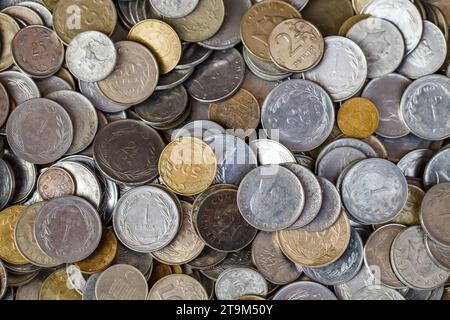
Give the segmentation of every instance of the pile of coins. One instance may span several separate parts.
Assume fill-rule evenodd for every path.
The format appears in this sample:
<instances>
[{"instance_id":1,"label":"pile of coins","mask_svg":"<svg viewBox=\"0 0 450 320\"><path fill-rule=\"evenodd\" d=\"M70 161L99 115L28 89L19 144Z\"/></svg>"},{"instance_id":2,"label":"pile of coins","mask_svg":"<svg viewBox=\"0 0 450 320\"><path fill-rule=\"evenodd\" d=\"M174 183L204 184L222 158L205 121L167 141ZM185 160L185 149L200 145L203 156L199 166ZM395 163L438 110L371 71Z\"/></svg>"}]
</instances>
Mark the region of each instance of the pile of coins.
<instances>
[{"instance_id":1,"label":"pile of coins","mask_svg":"<svg viewBox=\"0 0 450 320\"><path fill-rule=\"evenodd\" d=\"M444 0L137 0L2 0L0 4L0 279L0 299L11 300L269 300L431 300L450 299L450 59L449 40L450 2Z\"/></svg>"}]
</instances>

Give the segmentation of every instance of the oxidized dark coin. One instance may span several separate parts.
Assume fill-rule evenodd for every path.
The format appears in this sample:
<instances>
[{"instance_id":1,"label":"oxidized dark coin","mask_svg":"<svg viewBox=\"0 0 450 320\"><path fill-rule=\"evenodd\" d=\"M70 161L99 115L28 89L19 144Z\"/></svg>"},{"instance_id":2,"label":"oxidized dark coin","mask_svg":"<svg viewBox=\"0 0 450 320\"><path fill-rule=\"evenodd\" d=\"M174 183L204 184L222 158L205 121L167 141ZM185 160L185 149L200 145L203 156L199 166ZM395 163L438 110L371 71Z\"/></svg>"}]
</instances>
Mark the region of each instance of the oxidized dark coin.
<instances>
[{"instance_id":1,"label":"oxidized dark coin","mask_svg":"<svg viewBox=\"0 0 450 320\"><path fill-rule=\"evenodd\" d=\"M199 256L187 264L189 266L192 268L197 269L203 269L210 268L220 263L227 257L227 253L217 251L207 246L205 246L203 250Z\"/></svg>"},{"instance_id":2,"label":"oxidized dark coin","mask_svg":"<svg viewBox=\"0 0 450 320\"><path fill-rule=\"evenodd\" d=\"M63 196L73 195L75 192L75 182L73 178L69 172L62 168L58 167L52 167L40 174L37 184L37 188L40 195L44 200L47 200Z\"/></svg>"}]
</instances>

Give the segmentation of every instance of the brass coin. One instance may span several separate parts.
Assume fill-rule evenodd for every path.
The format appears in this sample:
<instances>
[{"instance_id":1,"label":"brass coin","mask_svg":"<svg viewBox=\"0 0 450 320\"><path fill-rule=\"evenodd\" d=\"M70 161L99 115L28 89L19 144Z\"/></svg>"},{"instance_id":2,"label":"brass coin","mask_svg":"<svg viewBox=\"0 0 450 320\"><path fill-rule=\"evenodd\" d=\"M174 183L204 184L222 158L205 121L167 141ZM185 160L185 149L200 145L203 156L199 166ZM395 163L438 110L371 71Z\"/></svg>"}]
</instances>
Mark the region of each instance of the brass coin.
<instances>
[{"instance_id":1,"label":"brass coin","mask_svg":"<svg viewBox=\"0 0 450 320\"><path fill-rule=\"evenodd\" d=\"M117 12L114 4L112 0L59 0L53 15L53 23L54 29L62 41L67 45L68 45L75 36L86 31L98 31L110 35L113 33L117 22Z\"/></svg>"},{"instance_id":2,"label":"brass coin","mask_svg":"<svg viewBox=\"0 0 450 320\"><path fill-rule=\"evenodd\" d=\"M208 119L218 123L227 129L233 129L236 136L244 138L252 134L259 124L260 120L260 106L253 94L244 89L239 89L239 91L232 97L222 102L214 103L210 104L209 109Z\"/></svg>"},{"instance_id":3,"label":"brass coin","mask_svg":"<svg viewBox=\"0 0 450 320\"><path fill-rule=\"evenodd\" d=\"M12 40L20 29L19 25L17 23L13 18L6 14L0 12L0 44L1 42L0 51L0 71L4 71L13 65L13 59L11 51L11 46Z\"/></svg>"},{"instance_id":4,"label":"brass coin","mask_svg":"<svg viewBox=\"0 0 450 320\"><path fill-rule=\"evenodd\" d=\"M148 287L152 289L153 285L161 279L168 275L174 274L173 273L172 269L169 265L161 263L157 261L153 261L153 267L152 272L150 278L148 282Z\"/></svg>"},{"instance_id":5,"label":"brass coin","mask_svg":"<svg viewBox=\"0 0 450 320\"><path fill-rule=\"evenodd\" d=\"M42 0L44 4L49 10L54 11L60 0Z\"/></svg>"},{"instance_id":6,"label":"brass coin","mask_svg":"<svg viewBox=\"0 0 450 320\"><path fill-rule=\"evenodd\" d=\"M347 19L342 25L339 30L338 35L341 36L346 37L347 34L350 29L357 23L370 17L370 15L366 14L358 14Z\"/></svg>"},{"instance_id":7,"label":"brass coin","mask_svg":"<svg viewBox=\"0 0 450 320\"><path fill-rule=\"evenodd\" d=\"M377 130L379 123L379 114L377 108L370 100L363 98L353 98L346 101L340 108L338 112L337 122L340 129L346 136L356 138L367 138L373 134Z\"/></svg>"},{"instance_id":8,"label":"brass coin","mask_svg":"<svg viewBox=\"0 0 450 320\"><path fill-rule=\"evenodd\" d=\"M302 72L311 69L319 63L324 53L324 40L319 30L313 25L307 21L302 19L289 19L276 26L271 33L269 39L269 47L270 55L275 64L281 68L293 72Z\"/></svg>"},{"instance_id":9,"label":"brass coin","mask_svg":"<svg viewBox=\"0 0 450 320\"><path fill-rule=\"evenodd\" d=\"M270 60L269 45L269 37L273 29L280 23L287 19L302 18L302 17L297 9L285 2L279 1L265 1L252 6L246 13L243 18L241 24L241 37L244 45L249 52L258 58L265 60Z\"/></svg>"},{"instance_id":10,"label":"brass coin","mask_svg":"<svg viewBox=\"0 0 450 320\"><path fill-rule=\"evenodd\" d=\"M69 282L65 267L54 272L48 277L43 281L39 294L39 300L81 300L82 298L80 294L73 288L69 287Z\"/></svg>"},{"instance_id":11,"label":"brass coin","mask_svg":"<svg viewBox=\"0 0 450 320\"><path fill-rule=\"evenodd\" d=\"M354 11L358 14L359 14L363 11L361 10L372 0L352 0L352 5L354 9Z\"/></svg>"},{"instance_id":12,"label":"brass coin","mask_svg":"<svg viewBox=\"0 0 450 320\"><path fill-rule=\"evenodd\" d=\"M0 259L12 264L17 265L24 265L30 262L24 258L17 248L14 239L14 229L17 222L21 216L24 211L27 207L23 205L16 205L9 207L0 212Z\"/></svg>"},{"instance_id":13,"label":"brass coin","mask_svg":"<svg viewBox=\"0 0 450 320\"><path fill-rule=\"evenodd\" d=\"M105 228L103 230L101 239L98 247L90 256L83 260L75 263L82 273L90 275L104 270L110 266L113 262L116 256L118 249L118 242L116 236L111 228Z\"/></svg>"},{"instance_id":14,"label":"brass coin","mask_svg":"<svg viewBox=\"0 0 450 320\"><path fill-rule=\"evenodd\" d=\"M168 145L161 154L158 167L160 176L170 190L180 195L190 196L198 194L207 189L212 183L216 174L217 168L217 161L213 150L203 141L197 138L189 137L182 137L175 140Z\"/></svg>"},{"instance_id":15,"label":"brass coin","mask_svg":"<svg viewBox=\"0 0 450 320\"><path fill-rule=\"evenodd\" d=\"M141 43L151 50L158 62L160 73L165 74L173 70L180 60L182 52L182 48L180 40L174 29L168 24L162 21L153 19L149 19L140 22L131 29L128 35L128 39L134 41Z\"/></svg>"},{"instance_id":16,"label":"brass coin","mask_svg":"<svg viewBox=\"0 0 450 320\"><path fill-rule=\"evenodd\" d=\"M340 258L345 251L349 243L350 239L351 229L349 221L346 215L343 212L333 226L323 231L319 232L309 232L301 229L293 230L285 230L277 232L277 238L281 249L288 258L294 262L306 267L320 267L328 265Z\"/></svg>"}]
</instances>

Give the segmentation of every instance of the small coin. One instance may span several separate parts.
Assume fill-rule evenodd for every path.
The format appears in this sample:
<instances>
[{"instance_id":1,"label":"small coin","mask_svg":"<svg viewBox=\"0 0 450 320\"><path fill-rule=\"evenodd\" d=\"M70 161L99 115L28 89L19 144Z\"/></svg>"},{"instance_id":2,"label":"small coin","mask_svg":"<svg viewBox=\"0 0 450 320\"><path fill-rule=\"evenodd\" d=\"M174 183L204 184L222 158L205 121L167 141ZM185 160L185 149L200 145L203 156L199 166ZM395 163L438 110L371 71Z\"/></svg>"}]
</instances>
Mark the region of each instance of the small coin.
<instances>
[{"instance_id":1,"label":"small coin","mask_svg":"<svg viewBox=\"0 0 450 320\"><path fill-rule=\"evenodd\" d=\"M190 276L182 274L173 274L165 277L156 282L151 289L148 295L147 300L208 300L208 295L205 289L199 281Z\"/></svg>"},{"instance_id":2,"label":"small coin","mask_svg":"<svg viewBox=\"0 0 450 320\"><path fill-rule=\"evenodd\" d=\"M4 208L10 203L14 196L15 190L15 185L16 183L14 173L11 166L5 161L1 159L0 162L0 176L1 180L0 189L0 209Z\"/></svg>"},{"instance_id":3,"label":"small coin","mask_svg":"<svg viewBox=\"0 0 450 320\"><path fill-rule=\"evenodd\" d=\"M18 106L30 99L37 98L41 97L40 91L33 80L25 74L15 71L6 71L1 73L0 74L0 81L3 84L14 107Z\"/></svg>"},{"instance_id":4,"label":"small coin","mask_svg":"<svg viewBox=\"0 0 450 320\"><path fill-rule=\"evenodd\" d=\"M177 0L166 1L160 0L150 0L151 3L154 9L158 11L162 16L169 18L181 18L186 16L190 14L196 8L199 3L199 0L189 0L185 1Z\"/></svg>"},{"instance_id":5,"label":"small coin","mask_svg":"<svg viewBox=\"0 0 450 320\"><path fill-rule=\"evenodd\" d=\"M27 207L23 205L15 205L7 208L1 211L0 216L0 258L6 262L16 265L24 265L30 263L22 255L18 250L14 240L14 228L17 222Z\"/></svg>"},{"instance_id":6,"label":"small coin","mask_svg":"<svg viewBox=\"0 0 450 320\"><path fill-rule=\"evenodd\" d=\"M0 35L1 39L0 62L0 71L4 71L13 65L13 59L11 49L11 44L13 39L17 32L19 32L20 28L16 21L8 15L4 13L0 13L0 28L2 31Z\"/></svg>"},{"instance_id":7,"label":"small coin","mask_svg":"<svg viewBox=\"0 0 450 320\"><path fill-rule=\"evenodd\" d=\"M133 266L139 270L142 274L147 275L152 272L153 266L153 258L150 253L142 253L134 251L128 248L119 242L118 247L117 253L113 264L125 264Z\"/></svg>"},{"instance_id":8,"label":"small coin","mask_svg":"<svg viewBox=\"0 0 450 320\"><path fill-rule=\"evenodd\" d=\"M294 282L281 288L273 297L273 300L337 300L336 296L335 296L331 290L320 284L314 282L308 281L301 281L297 282Z\"/></svg>"},{"instance_id":9,"label":"small coin","mask_svg":"<svg viewBox=\"0 0 450 320\"><path fill-rule=\"evenodd\" d=\"M267 283L263 276L255 270L248 268L230 268L222 273L217 280L215 287L215 293L218 300L234 300L244 295L251 295L251 294L263 297L267 296L268 288Z\"/></svg>"},{"instance_id":10,"label":"small coin","mask_svg":"<svg viewBox=\"0 0 450 320\"><path fill-rule=\"evenodd\" d=\"M140 271L133 267L128 265L119 264L110 267L101 274L97 280L95 287L95 295L97 300L145 300L148 292L148 286L145 278Z\"/></svg>"},{"instance_id":11,"label":"small coin","mask_svg":"<svg viewBox=\"0 0 450 320\"><path fill-rule=\"evenodd\" d=\"M68 276L65 268L62 268L49 275L44 281L41 286L39 294L39 300L81 300L81 295L72 287L68 285Z\"/></svg>"},{"instance_id":12,"label":"small coin","mask_svg":"<svg viewBox=\"0 0 450 320\"><path fill-rule=\"evenodd\" d=\"M346 101L339 109L337 120L339 127L343 134L349 137L358 138L367 138L373 134L377 130L379 123L379 114L377 108L370 100L363 98L353 98Z\"/></svg>"},{"instance_id":13,"label":"small coin","mask_svg":"<svg viewBox=\"0 0 450 320\"><path fill-rule=\"evenodd\" d=\"M371 301L378 300L405 300L403 295L397 291L388 287L381 285L374 285L372 286L364 287L352 295L352 300L373 300Z\"/></svg>"},{"instance_id":14,"label":"small coin","mask_svg":"<svg viewBox=\"0 0 450 320\"><path fill-rule=\"evenodd\" d=\"M450 157L450 149L443 149L443 150L434 155L429 161L424 170L423 177L423 182L426 190L437 184L445 182L450 182L450 171L448 165Z\"/></svg>"},{"instance_id":15,"label":"small coin","mask_svg":"<svg viewBox=\"0 0 450 320\"><path fill-rule=\"evenodd\" d=\"M296 163L296 160L292 152L288 150L285 146L278 142L273 140L267 139L259 139L250 141L250 146L257 156L259 165L269 165L291 163Z\"/></svg>"},{"instance_id":16,"label":"small coin","mask_svg":"<svg viewBox=\"0 0 450 320\"><path fill-rule=\"evenodd\" d=\"M448 246L443 246L440 244L432 240L428 237L425 238L425 243L427 251L430 255L430 256L435 262L438 265L442 268L448 270L450 270L450 247Z\"/></svg>"}]
</instances>

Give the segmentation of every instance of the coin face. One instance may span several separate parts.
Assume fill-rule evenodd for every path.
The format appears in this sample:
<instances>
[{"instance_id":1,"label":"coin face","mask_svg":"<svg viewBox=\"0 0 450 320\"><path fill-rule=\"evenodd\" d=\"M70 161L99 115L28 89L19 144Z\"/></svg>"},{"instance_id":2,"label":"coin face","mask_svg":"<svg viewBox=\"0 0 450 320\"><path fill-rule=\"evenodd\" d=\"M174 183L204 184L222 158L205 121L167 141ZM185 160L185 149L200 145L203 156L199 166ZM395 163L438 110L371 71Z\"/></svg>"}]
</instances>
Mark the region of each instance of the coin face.
<instances>
[{"instance_id":1,"label":"coin face","mask_svg":"<svg viewBox=\"0 0 450 320\"><path fill-rule=\"evenodd\" d=\"M275 138L278 134L278 141L294 151L309 151L321 145L331 133L334 121L334 109L332 101L326 92L318 85L310 81L304 80L289 80L279 85L271 91L264 102L262 109L262 124L269 137Z\"/></svg>"},{"instance_id":2,"label":"coin face","mask_svg":"<svg viewBox=\"0 0 450 320\"><path fill-rule=\"evenodd\" d=\"M312 68L318 64L323 55L324 49L324 40L319 30L314 25L307 21L302 19L290 19L282 22L275 27L272 31L269 38L269 50L272 60L281 68L294 72L302 72Z\"/></svg>"},{"instance_id":3,"label":"coin face","mask_svg":"<svg viewBox=\"0 0 450 320\"><path fill-rule=\"evenodd\" d=\"M39 294L39 300L81 300L81 296L74 288L69 288L68 283L68 276L65 268L61 268L51 274L46 278L42 284Z\"/></svg>"},{"instance_id":4,"label":"coin face","mask_svg":"<svg viewBox=\"0 0 450 320\"><path fill-rule=\"evenodd\" d=\"M278 142L273 140L267 139L259 139L250 141L250 146L253 151L257 154L258 162L261 165L281 164L290 163L296 163L296 160L292 152L288 150L285 146Z\"/></svg>"},{"instance_id":5,"label":"coin face","mask_svg":"<svg viewBox=\"0 0 450 320\"><path fill-rule=\"evenodd\" d=\"M75 182L73 178L70 173L63 169L57 167L53 167L45 171L39 176L38 183L38 190L41 197L45 200L53 199L54 198L63 196L72 195L75 193Z\"/></svg>"},{"instance_id":6,"label":"coin face","mask_svg":"<svg viewBox=\"0 0 450 320\"><path fill-rule=\"evenodd\" d=\"M147 300L208 300L208 295L202 284L192 277L187 275L181 274L173 274L165 277L156 282L150 291L148 295Z\"/></svg>"},{"instance_id":7,"label":"coin face","mask_svg":"<svg viewBox=\"0 0 450 320\"><path fill-rule=\"evenodd\" d=\"M144 46L138 43L131 41L122 41L115 44L117 52L117 62L115 70L104 80L97 82L97 86L101 93L114 102L123 105L129 106L138 104L144 101L150 97L157 85L159 74L159 70L157 62L153 54Z\"/></svg>"},{"instance_id":8,"label":"coin face","mask_svg":"<svg viewBox=\"0 0 450 320\"><path fill-rule=\"evenodd\" d=\"M11 51L11 44L12 40L17 32L19 32L20 28L16 21L8 15L4 13L0 13L0 29L3 30L0 36L1 41L0 60L0 71L6 70L13 65L13 59Z\"/></svg>"},{"instance_id":9,"label":"coin face","mask_svg":"<svg viewBox=\"0 0 450 320\"><path fill-rule=\"evenodd\" d=\"M339 109L337 121L340 129L346 136L356 138L367 138L373 134L377 130L379 123L379 116L377 108L370 100L363 98L353 98L346 101Z\"/></svg>"},{"instance_id":10,"label":"coin face","mask_svg":"<svg viewBox=\"0 0 450 320\"><path fill-rule=\"evenodd\" d=\"M283 287L274 295L273 300L337 300L336 296L329 289L322 285L314 282L306 281L301 281L297 282L294 282L290 284Z\"/></svg>"},{"instance_id":11,"label":"coin face","mask_svg":"<svg viewBox=\"0 0 450 320\"><path fill-rule=\"evenodd\" d=\"M431 239L445 246L450 246L450 238L448 234L445 230L447 230L450 223L449 215L447 214L448 204L450 200L447 193L450 188L450 183L446 182L435 185L427 192L422 202L420 219L424 230Z\"/></svg>"},{"instance_id":12,"label":"coin face","mask_svg":"<svg viewBox=\"0 0 450 320\"><path fill-rule=\"evenodd\" d=\"M434 155L429 161L424 170L423 175L423 182L426 189L428 189L437 184L445 182L450 182L450 176L449 178L450 173L448 168L445 164L447 163L450 158L450 149L446 148Z\"/></svg>"},{"instance_id":13,"label":"coin face","mask_svg":"<svg viewBox=\"0 0 450 320\"><path fill-rule=\"evenodd\" d=\"M60 39L67 45L79 34L86 31L98 31L108 35L112 34L116 25L117 19L117 13L113 1L109 0L99 0L93 2L89 0L77 0L73 1L69 0L58 0L57 5L54 10L53 17L53 26Z\"/></svg>"},{"instance_id":14,"label":"coin face","mask_svg":"<svg viewBox=\"0 0 450 320\"><path fill-rule=\"evenodd\" d=\"M217 280L215 287L216 296L218 300L234 300L242 296L251 294L264 297L267 295L268 290L268 286L266 281L261 274L254 270L249 268L230 268L222 273Z\"/></svg>"},{"instance_id":15,"label":"coin face","mask_svg":"<svg viewBox=\"0 0 450 320\"><path fill-rule=\"evenodd\" d=\"M0 263L0 300L5 295L7 288L7 276L8 276L4 265L1 261Z\"/></svg>"},{"instance_id":16,"label":"coin face","mask_svg":"<svg viewBox=\"0 0 450 320\"><path fill-rule=\"evenodd\" d=\"M26 206L22 205L14 205L16 206L11 206L3 210L0 215L0 236L1 234L0 258L6 262L16 265L24 265L30 262L24 258L17 248L14 239L14 227L26 208Z\"/></svg>"}]
</instances>

